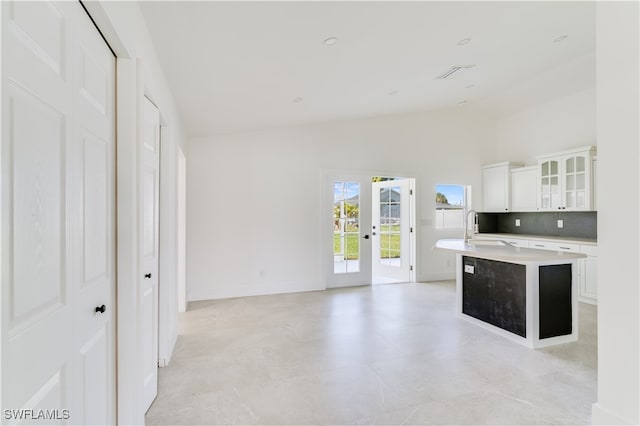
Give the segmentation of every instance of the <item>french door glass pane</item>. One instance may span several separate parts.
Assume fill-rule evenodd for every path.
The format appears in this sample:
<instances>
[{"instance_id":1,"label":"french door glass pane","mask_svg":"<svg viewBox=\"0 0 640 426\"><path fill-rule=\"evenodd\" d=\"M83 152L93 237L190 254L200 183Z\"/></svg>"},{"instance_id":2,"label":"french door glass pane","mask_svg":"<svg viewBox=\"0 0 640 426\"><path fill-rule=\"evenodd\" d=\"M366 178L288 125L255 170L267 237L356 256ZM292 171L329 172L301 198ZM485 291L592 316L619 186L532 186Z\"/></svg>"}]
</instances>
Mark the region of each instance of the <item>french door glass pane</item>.
<instances>
[{"instance_id":1,"label":"french door glass pane","mask_svg":"<svg viewBox=\"0 0 640 426\"><path fill-rule=\"evenodd\" d=\"M400 252L400 216L401 210L400 203L401 189L399 186L380 188L380 258L381 263L389 266L399 266Z\"/></svg>"},{"instance_id":2,"label":"french door glass pane","mask_svg":"<svg viewBox=\"0 0 640 426\"><path fill-rule=\"evenodd\" d=\"M566 172L569 173L573 173L574 171L574 159L573 157L566 160L566 162L565 167L566 165Z\"/></svg>"},{"instance_id":3,"label":"french door glass pane","mask_svg":"<svg viewBox=\"0 0 640 426\"><path fill-rule=\"evenodd\" d=\"M571 191L567 191L566 194L566 207L573 208L571 207L575 207L575 196L576 196L575 192Z\"/></svg>"},{"instance_id":4,"label":"french door glass pane","mask_svg":"<svg viewBox=\"0 0 640 426\"><path fill-rule=\"evenodd\" d=\"M360 248L360 235L359 231L360 223L360 184L356 182L334 182L333 207L333 230L334 274L359 272Z\"/></svg>"}]
</instances>

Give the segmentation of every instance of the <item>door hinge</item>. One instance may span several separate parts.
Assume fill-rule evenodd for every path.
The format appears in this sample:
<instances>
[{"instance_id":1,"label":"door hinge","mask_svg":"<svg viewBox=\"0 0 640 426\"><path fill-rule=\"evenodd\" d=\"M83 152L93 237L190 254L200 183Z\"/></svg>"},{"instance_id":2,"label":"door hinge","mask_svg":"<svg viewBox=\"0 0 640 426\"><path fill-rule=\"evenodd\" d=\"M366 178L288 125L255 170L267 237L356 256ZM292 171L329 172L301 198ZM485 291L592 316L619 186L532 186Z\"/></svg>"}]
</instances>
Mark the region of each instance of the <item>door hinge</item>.
<instances>
[{"instance_id":1,"label":"door hinge","mask_svg":"<svg viewBox=\"0 0 640 426\"><path fill-rule=\"evenodd\" d=\"M413 189L410 189L409 191L409 195L413 195Z\"/></svg>"},{"instance_id":2,"label":"door hinge","mask_svg":"<svg viewBox=\"0 0 640 426\"><path fill-rule=\"evenodd\" d=\"M413 233L413 227L410 227L410 233Z\"/></svg>"},{"instance_id":3,"label":"door hinge","mask_svg":"<svg viewBox=\"0 0 640 426\"><path fill-rule=\"evenodd\" d=\"M410 266L410 271L413 271L413 265Z\"/></svg>"}]
</instances>

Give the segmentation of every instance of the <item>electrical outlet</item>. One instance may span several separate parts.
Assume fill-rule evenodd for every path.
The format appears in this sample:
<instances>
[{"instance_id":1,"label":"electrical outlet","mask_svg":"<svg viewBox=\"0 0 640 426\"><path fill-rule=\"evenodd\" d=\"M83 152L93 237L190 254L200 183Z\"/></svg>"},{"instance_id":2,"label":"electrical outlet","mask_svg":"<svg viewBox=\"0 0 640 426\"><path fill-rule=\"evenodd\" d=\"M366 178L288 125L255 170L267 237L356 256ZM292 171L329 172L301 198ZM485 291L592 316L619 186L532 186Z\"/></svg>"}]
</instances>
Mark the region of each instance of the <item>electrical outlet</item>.
<instances>
[{"instance_id":1,"label":"electrical outlet","mask_svg":"<svg viewBox=\"0 0 640 426\"><path fill-rule=\"evenodd\" d=\"M557 228L563 228L563 220L559 219L561 220L557 220Z\"/></svg>"},{"instance_id":2,"label":"electrical outlet","mask_svg":"<svg viewBox=\"0 0 640 426\"><path fill-rule=\"evenodd\" d=\"M520 219L515 219L515 225L516 227L520 227L521 224Z\"/></svg>"},{"instance_id":3,"label":"electrical outlet","mask_svg":"<svg viewBox=\"0 0 640 426\"><path fill-rule=\"evenodd\" d=\"M465 265L464 267L464 271L465 273L474 274L474 266L472 265Z\"/></svg>"}]
</instances>

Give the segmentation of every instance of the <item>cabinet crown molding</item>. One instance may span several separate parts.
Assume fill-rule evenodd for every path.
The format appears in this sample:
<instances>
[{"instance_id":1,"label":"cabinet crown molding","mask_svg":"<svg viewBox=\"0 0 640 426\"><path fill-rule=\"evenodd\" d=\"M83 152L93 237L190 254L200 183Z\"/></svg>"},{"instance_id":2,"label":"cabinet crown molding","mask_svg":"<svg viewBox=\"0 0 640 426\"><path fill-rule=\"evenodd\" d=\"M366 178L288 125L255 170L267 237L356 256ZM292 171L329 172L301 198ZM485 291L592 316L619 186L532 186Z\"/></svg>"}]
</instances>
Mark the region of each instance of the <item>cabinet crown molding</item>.
<instances>
[{"instance_id":1,"label":"cabinet crown molding","mask_svg":"<svg viewBox=\"0 0 640 426\"><path fill-rule=\"evenodd\" d=\"M541 159L560 156L573 154L578 153L590 152L594 156L597 151L597 146L590 145L588 146L584 146L552 153L548 153L536 156L535 159Z\"/></svg>"},{"instance_id":2,"label":"cabinet crown molding","mask_svg":"<svg viewBox=\"0 0 640 426\"><path fill-rule=\"evenodd\" d=\"M486 168L501 167L507 166L510 168L523 167L525 163L521 162L517 162L505 161L507 162L502 162L489 164L487 165L483 165L482 168Z\"/></svg>"}]
</instances>

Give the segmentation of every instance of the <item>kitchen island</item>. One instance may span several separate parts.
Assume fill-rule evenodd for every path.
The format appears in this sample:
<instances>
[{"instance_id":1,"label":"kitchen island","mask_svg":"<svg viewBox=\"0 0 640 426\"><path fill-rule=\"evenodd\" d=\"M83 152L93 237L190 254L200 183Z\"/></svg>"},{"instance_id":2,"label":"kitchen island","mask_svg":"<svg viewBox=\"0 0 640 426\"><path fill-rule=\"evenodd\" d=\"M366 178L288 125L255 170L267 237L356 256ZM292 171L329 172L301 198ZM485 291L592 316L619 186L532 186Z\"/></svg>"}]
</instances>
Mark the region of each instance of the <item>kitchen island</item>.
<instances>
[{"instance_id":1,"label":"kitchen island","mask_svg":"<svg viewBox=\"0 0 640 426\"><path fill-rule=\"evenodd\" d=\"M577 260L586 256L580 253L550 251L516 247L502 241L446 239L437 241L433 249L456 252L456 313L462 318L514 341L532 348L544 347L578 340Z\"/></svg>"}]
</instances>

